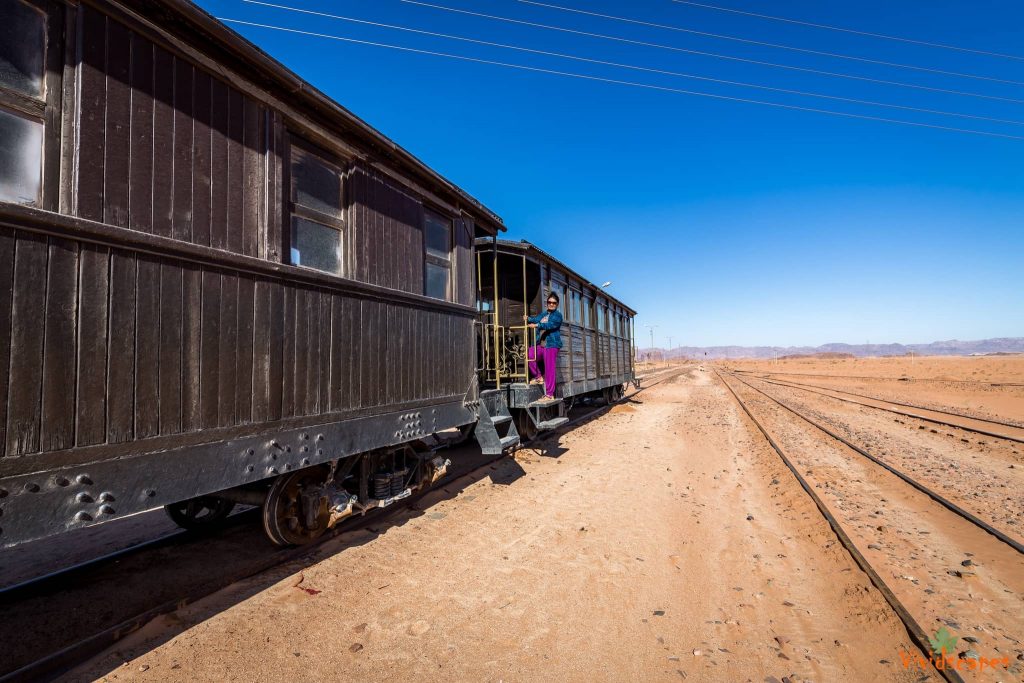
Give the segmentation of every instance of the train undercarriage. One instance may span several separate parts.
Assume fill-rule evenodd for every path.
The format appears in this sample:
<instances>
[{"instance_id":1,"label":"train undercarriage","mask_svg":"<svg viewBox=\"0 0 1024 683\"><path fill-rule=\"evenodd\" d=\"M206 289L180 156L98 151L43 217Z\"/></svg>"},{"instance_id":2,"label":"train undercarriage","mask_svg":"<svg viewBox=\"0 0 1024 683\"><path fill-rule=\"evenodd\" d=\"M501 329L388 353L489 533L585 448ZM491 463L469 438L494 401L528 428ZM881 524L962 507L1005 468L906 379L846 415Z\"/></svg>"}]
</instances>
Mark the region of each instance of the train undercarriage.
<instances>
[{"instance_id":1,"label":"train undercarriage","mask_svg":"<svg viewBox=\"0 0 1024 683\"><path fill-rule=\"evenodd\" d=\"M167 514L180 527L191 530L207 530L215 528L228 517L237 505L262 507L262 521L265 533L278 546L302 545L318 539L344 519L365 513L376 508L386 507L439 480L447 472L450 461L437 453L437 449L466 436L461 433L444 442L434 439L347 457L281 475L275 478L179 502L165 507Z\"/></svg>"}]
</instances>

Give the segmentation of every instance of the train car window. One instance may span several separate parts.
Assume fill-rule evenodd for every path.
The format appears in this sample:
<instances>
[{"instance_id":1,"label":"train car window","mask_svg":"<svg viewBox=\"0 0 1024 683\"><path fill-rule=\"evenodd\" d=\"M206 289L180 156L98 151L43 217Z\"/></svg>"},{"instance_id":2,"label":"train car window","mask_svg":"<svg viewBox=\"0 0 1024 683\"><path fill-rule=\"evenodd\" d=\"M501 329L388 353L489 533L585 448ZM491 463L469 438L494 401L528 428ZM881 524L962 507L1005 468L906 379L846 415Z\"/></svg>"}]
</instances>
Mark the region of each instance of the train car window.
<instances>
[{"instance_id":1,"label":"train car window","mask_svg":"<svg viewBox=\"0 0 1024 683\"><path fill-rule=\"evenodd\" d=\"M0 109L0 201L33 205L38 202L41 183L43 124Z\"/></svg>"},{"instance_id":2,"label":"train car window","mask_svg":"<svg viewBox=\"0 0 1024 683\"><path fill-rule=\"evenodd\" d=\"M452 220L430 210L425 210L424 231L425 257L425 294L429 297L446 300L451 300L451 278L452 262L451 257Z\"/></svg>"},{"instance_id":3,"label":"train car window","mask_svg":"<svg viewBox=\"0 0 1024 683\"><path fill-rule=\"evenodd\" d=\"M342 231L345 226L342 217L342 175L338 166L301 147L293 144L290 149L291 200L291 213L290 258L293 265L339 274L343 274Z\"/></svg>"},{"instance_id":4,"label":"train car window","mask_svg":"<svg viewBox=\"0 0 1024 683\"><path fill-rule=\"evenodd\" d=\"M337 167L298 147L292 147L291 154L292 201L297 205L340 219L342 211L341 190L342 183L340 171Z\"/></svg>"},{"instance_id":5,"label":"train car window","mask_svg":"<svg viewBox=\"0 0 1024 683\"><path fill-rule=\"evenodd\" d=\"M23 2L16 0L8 0L0 5L0 86L33 97L42 97L43 88L46 18L43 13Z\"/></svg>"},{"instance_id":6,"label":"train car window","mask_svg":"<svg viewBox=\"0 0 1024 683\"><path fill-rule=\"evenodd\" d=\"M31 205L39 205L42 186L42 150L44 134L43 116L45 111L44 91L45 59L47 16L31 4L17 0L7 0L0 4L0 201Z\"/></svg>"}]
</instances>

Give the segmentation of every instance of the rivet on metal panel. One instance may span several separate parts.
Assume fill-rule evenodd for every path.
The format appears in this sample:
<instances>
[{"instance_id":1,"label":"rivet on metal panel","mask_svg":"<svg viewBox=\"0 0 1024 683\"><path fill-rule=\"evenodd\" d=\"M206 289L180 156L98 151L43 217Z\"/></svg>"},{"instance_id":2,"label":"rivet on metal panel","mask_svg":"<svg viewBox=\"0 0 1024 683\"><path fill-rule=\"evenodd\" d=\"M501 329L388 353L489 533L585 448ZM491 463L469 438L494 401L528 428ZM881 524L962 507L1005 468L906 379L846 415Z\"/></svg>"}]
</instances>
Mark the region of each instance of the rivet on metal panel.
<instances>
[{"instance_id":1,"label":"rivet on metal panel","mask_svg":"<svg viewBox=\"0 0 1024 683\"><path fill-rule=\"evenodd\" d=\"M304 458L301 462L302 467L303 466L307 466L310 464L310 460L308 458Z\"/></svg>"},{"instance_id":2,"label":"rivet on metal panel","mask_svg":"<svg viewBox=\"0 0 1024 683\"><path fill-rule=\"evenodd\" d=\"M153 489L146 489L144 492L146 497L155 497L156 493L157 492Z\"/></svg>"},{"instance_id":3,"label":"rivet on metal panel","mask_svg":"<svg viewBox=\"0 0 1024 683\"><path fill-rule=\"evenodd\" d=\"M317 449L317 455L323 455L323 449Z\"/></svg>"},{"instance_id":4,"label":"rivet on metal panel","mask_svg":"<svg viewBox=\"0 0 1024 683\"><path fill-rule=\"evenodd\" d=\"M276 475L278 472L277 468L273 467L268 467L267 470L268 474Z\"/></svg>"},{"instance_id":5,"label":"rivet on metal panel","mask_svg":"<svg viewBox=\"0 0 1024 683\"><path fill-rule=\"evenodd\" d=\"M70 482L66 477L62 476L58 476L54 478L54 482L57 486L64 487L69 486Z\"/></svg>"},{"instance_id":6,"label":"rivet on metal panel","mask_svg":"<svg viewBox=\"0 0 1024 683\"><path fill-rule=\"evenodd\" d=\"M109 505L102 505L99 509L99 513L110 515L115 514L114 508Z\"/></svg>"},{"instance_id":7,"label":"rivet on metal panel","mask_svg":"<svg viewBox=\"0 0 1024 683\"><path fill-rule=\"evenodd\" d=\"M284 472L286 472L290 471L291 467L291 465L287 463L285 463L282 468Z\"/></svg>"},{"instance_id":8,"label":"rivet on metal panel","mask_svg":"<svg viewBox=\"0 0 1024 683\"><path fill-rule=\"evenodd\" d=\"M24 488L27 492L34 493L39 492L40 488L37 484L30 482L25 484Z\"/></svg>"},{"instance_id":9,"label":"rivet on metal panel","mask_svg":"<svg viewBox=\"0 0 1024 683\"><path fill-rule=\"evenodd\" d=\"M109 492L104 492L100 494L99 500L102 502L115 502L115 497Z\"/></svg>"},{"instance_id":10,"label":"rivet on metal panel","mask_svg":"<svg viewBox=\"0 0 1024 683\"><path fill-rule=\"evenodd\" d=\"M302 438L303 440L307 440L309 439L309 435L304 433L303 435L302 433Z\"/></svg>"},{"instance_id":11,"label":"rivet on metal panel","mask_svg":"<svg viewBox=\"0 0 1024 683\"><path fill-rule=\"evenodd\" d=\"M93 518L90 514L83 511L79 511L74 518L77 521L85 522L92 521Z\"/></svg>"},{"instance_id":12,"label":"rivet on metal panel","mask_svg":"<svg viewBox=\"0 0 1024 683\"><path fill-rule=\"evenodd\" d=\"M302 446L301 448L301 452L308 452L309 449L308 446Z\"/></svg>"},{"instance_id":13,"label":"rivet on metal panel","mask_svg":"<svg viewBox=\"0 0 1024 683\"><path fill-rule=\"evenodd\" d=\"M85 492L81 492L77 494L76 499L77 502L84 504L92 503L94 499L92 496Z\"/></svg>"},{"instance_id":14,"label":"rivet on metal panel","mask_svg":"<svg viewBox=\"0 0 1024 683\"><path fill-rule=\"evenodd\" d=\"M250 472L250 473L254 471L254 466L250 464L246 468L246 472Z\"/></svg>"},{"instance_id":15,"label":"rivet on metal panel","mask_svg":"<svg viewBox=\"0 0 1024 683\"><path fill-rule=\"evenodd\" d=\"M397 438L401 437L401 431L396 431L395 433L395 437Z\"/></svg>"},{"instance_id":16,"label":"rivet on metal panel","mask_svg":"<svg viewBox=\"0 0 1024 683\"><path fill-rule=\"evenodd\" d=\"M251 456L254 455L255 452L253 448L249 448L248 450L247 448L247 455Z\"/></svg>"},{"instance_id":17,"label":"rivet on metal panel","mask_svg":"<svg viewBox=\"0 0 1024 683\"><path fill-rule=\"evenodd\" d=\"M278 456L276 453L272 453L271 452L270 457L272 460L276 460Z\"/></svg>"},{"instance_id":18,"label":"rivet on metal panel","mask_svg":"<svg viewBox=\"0 0 1024 683\"><path fill-rule=\"evenodd\" d=\"M285 449L286 452L291 452L291 446L286 446Z\"/></svg>"},{"instance_id":19,"label":"rivet on metal panel","mask_svg":"<svg viewBox=\"0 0 1024 683\"><path fill-rule=\"evenodd\" d=\"M91 479L88 475L84 474L79 474L76 478L77 483L83 485L90 485L93 483Z\"/></svg>"},{"instance_id":20,"label":"rivet on metal panel","mask_svg":"<svg viewBox=\"0 0 1024 683\"><path fill-rule=\"evenodd\" d=\"M318 434L316 438L317 441L323 441L324 439L324 435L322 434Z\"/></svg>"}]
</instances>

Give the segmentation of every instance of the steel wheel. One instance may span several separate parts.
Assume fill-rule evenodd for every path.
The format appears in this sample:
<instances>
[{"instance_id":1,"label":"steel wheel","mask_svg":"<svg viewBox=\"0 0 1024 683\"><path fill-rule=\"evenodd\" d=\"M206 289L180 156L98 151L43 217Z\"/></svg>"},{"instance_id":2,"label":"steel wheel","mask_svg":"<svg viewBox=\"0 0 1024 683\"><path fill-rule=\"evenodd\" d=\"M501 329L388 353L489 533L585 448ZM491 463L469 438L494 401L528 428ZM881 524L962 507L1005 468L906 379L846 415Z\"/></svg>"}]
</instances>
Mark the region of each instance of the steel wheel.
<instances>
[{"instance_id":1,"label":"steel wheel","mask_svg":"<svg viewBox=\"0 0 1024 683\"><path fill-rule=\"evenodd\" d=\"M189 530L206 530L215 527L227 517L234 508L235 503L227 500L206 496L201 496L165 506L165 512L179 527Z\"/></svg>"},{"instance_id":2,"label":"steel wheel","mask_svg":"<svg viewBox=\"0 0 1024 683\"><path fill-rule=\"evenodd\" d=\"M520 437L520 442L526 442L536 437L538 433L537 428L528 412L528 409L524 410L515 410L515 422L516 430Z\"/></svg>"},{"instance_id":3,"label":"steel wheel","mask_svg":"<svg viewBox=\"0 0 1024 683\"><path fill-rule=\"evenodd\" d=\"M302 496L304 489L314 487L318 488L322 487L326 472L323 467L311 467L288 474L279 476L271 486L262 510L263 524L265 532L272 542L279 546L302 545L314 541L326 532L330 517L328 506L318 504L319 508L315 513L312 524L308 524L307 516L303 507Z\"/></svg>"}]
</instances>

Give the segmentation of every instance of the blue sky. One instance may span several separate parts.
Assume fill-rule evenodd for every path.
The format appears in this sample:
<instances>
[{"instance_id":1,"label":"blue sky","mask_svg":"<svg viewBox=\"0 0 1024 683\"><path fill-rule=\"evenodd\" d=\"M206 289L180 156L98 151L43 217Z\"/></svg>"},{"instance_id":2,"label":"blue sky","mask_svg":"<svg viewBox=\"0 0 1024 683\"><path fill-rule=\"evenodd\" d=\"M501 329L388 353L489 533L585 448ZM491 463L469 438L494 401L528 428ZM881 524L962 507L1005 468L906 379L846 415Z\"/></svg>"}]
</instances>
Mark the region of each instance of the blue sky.
<instances>
[{"instance_id":1,"label":"blue sky","mask_svg":"<svg viewBox=\"0 0 1024 683\"><path fill-rule=\"evenodd\" d=\"M513 237L526 239L559 256L638 310L638 332L656 324L656 346L677 345L908 342L1024 335L1024 141L832 116L563 77L236 25L236 30L502 215ZM957 95L763 66L489 20L391 0L275 0L278 4L588 58L821 94L1024 122L1024 62L787 24L660 0L544 0L552 4L755 40L1010 81L1021 85L880 65L728 41L559 11L512 0L429 0L434 4L691 50L988 96ZM234 0L201 0L200 4L216 16L637 83L1024 137L1024 126L819 99L560 59L306 15ZM940 1L824 3L807 0L709 0L710 4L1024 57L1024 3Z\"/></svg>"}]
</instances>

